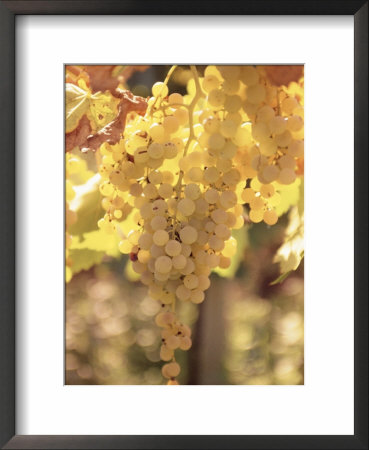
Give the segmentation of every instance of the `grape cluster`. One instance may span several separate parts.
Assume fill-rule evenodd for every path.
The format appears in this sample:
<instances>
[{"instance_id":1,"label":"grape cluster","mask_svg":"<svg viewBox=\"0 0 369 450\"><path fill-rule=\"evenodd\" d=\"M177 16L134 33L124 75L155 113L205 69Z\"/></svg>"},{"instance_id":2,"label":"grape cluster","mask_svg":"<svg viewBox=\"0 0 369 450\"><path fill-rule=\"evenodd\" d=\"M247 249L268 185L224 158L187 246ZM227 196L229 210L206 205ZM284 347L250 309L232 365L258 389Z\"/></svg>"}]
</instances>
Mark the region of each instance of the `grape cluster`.
<instances>
[{"instance_id":1,"label":"grape cluster","mask_svg":"<svg viewBox=\"0 0 369 450\"><path fill-rule=\"evenodd\" d=\"M100 149L101 160L99 170L101 177L100 191L103 196L102 204L106 212L97 225L112 234L119 223L130 215L133 224L131 230L119 244L120 251L130 256L134 270L148 288L149 295L161 303L162 309L156 318L157 325L162 328L161 359L166 362L162 369L163 376L169 380L168 384L176 384L180 368L174 357L176 349L187 350L191 347L191 330L180 322L176 313L176 301L202 303L210 283L209 277L213 268L228 268L236 251L236 241L232 236L232 230L244 226L245 204L251 221L256 223L263 221L271 226L279 220L274 207L280 202L279 186L294 183L301 166L297 162L303 155L303 109L296 97L269 84L263 73L263 67L243 66L207 66L202 79L198 77L196 69L192 68L194 76L187 97L176 93L169 94L166 83L155 83L145 116L133 115L128 122L122 138L115 146L103 144Z\"/></svg>"}]
</instances>

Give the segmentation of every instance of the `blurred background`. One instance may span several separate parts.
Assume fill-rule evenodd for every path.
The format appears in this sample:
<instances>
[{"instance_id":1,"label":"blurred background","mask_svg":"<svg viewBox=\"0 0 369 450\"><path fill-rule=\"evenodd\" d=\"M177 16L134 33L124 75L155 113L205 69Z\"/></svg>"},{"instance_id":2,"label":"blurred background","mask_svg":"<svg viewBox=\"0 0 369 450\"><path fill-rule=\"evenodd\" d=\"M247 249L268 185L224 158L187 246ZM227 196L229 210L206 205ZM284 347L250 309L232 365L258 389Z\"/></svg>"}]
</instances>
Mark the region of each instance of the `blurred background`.
<instances>
[{"instance_id":1,"label":"blurred background","mask_svg":"<svg viewBox=\"0 0 369 450\"><path fill-rule=\"evenodd\" d=\"M304 383L304 344L303 325L304 299L303 264L280 284L269 284L279 276L278 264L273 263L274 255L283 242L287 219L285 214L274 227L270 227L261 223L256 225L248 224L241 230L237 231L238 250L236 262L228 279L215 273L211 274L211 286L206 293L206 300L200 305L182 303L178 309L180 319L192 327L193 345L189 351L176 351L176 357L182 368L178 381L182 384L204 385L296 385ZM65 322L66 334L66 384L114 385L127 384L151 385L166 384L161 374L162 361L158 358L161 341L160 331L153 321L161 305L147 296L147 288L138 281L133 281L127 268L127 259L123 254L121 260L105 257L102 264L76 274L66 286ZM135 72L127 81L127 86L135 95L150 96L150 87L154 82L163 80L170 66L152 66L143 72ZM191 72L184 66L175 71L169 84L170 90L183 93Z\"/></svg>"}]
</instances>

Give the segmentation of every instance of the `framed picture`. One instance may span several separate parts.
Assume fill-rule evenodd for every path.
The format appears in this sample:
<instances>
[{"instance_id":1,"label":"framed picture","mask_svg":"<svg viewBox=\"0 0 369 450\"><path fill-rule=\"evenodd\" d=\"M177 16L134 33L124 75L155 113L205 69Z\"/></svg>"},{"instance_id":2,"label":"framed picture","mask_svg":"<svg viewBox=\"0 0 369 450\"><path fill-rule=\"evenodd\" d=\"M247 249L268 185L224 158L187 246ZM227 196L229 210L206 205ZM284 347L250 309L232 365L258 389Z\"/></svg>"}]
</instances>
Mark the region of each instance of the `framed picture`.
<instances>
[{"instance_id":1,"label":"framed picture","mask_svg":"<svg viewBox=\"0 0 369 450\"><path fill-rule=\"evenodd\" d=\"M159 0L150 4L115 1L47 1L0 1L1 171L3 201L0 324L1 329L0 442L3 448L258 448L262 449L311 448L368 449L367 343L368 117L368 4L364 0L316 3L280 1L176 4Z\"/></svg>"}]
</instances>

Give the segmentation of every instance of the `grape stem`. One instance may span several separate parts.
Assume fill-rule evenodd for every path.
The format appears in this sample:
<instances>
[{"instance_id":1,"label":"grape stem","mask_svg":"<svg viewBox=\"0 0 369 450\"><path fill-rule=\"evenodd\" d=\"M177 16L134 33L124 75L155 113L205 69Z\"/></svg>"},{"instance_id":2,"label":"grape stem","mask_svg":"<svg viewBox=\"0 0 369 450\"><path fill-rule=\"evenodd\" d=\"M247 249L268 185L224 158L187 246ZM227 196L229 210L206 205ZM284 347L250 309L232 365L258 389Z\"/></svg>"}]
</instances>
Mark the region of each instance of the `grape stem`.
<instances>
[{"instance_id":1,"label":"grape stem","mask_svg":"<svg viewBox=\"0 0 369 450\"><path fill-rule=\"evenodd\" d=\"M163 82L164 85L167 85L171 76L175 70L178 66L177 65L173 65L168 72ZM147 114L150 115L152 110L155 106L159 99L161 102L162 98L160 95L156 97L154 102L148 110Z\"/></svg>"},{"instance_id":2,"label":"grape stem","mask_svg":"<svg viewBox=\"0 0 369 450\"><path fill-rule=\"evenodd\" d=\"M183 157L187 156L187 152L191 143L195 138L193 123L193 115L195 107L199 99L205 96L201 88L196 66L190 66L193 76L195 83L196 92L188 108L189 112L189 123L190 133L183 152ZM177 194L177 198L179 198L180 188L181 190L182 179L184 174L181 169L177 183L175 187L175 190Z\"/></svg>"}]
</instances>

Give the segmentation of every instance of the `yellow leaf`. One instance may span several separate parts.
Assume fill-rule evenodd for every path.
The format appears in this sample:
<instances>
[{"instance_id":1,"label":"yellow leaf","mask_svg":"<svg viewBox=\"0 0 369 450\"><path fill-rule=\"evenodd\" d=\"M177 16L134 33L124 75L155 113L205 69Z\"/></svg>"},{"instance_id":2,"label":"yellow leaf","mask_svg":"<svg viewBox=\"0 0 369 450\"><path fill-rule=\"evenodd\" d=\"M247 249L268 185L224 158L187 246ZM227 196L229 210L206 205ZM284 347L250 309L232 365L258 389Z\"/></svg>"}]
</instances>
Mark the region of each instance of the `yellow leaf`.
<instances>
[{"instance_id":1,"label":"yellow leaf","mask_svg":"<svg viewBox=\"0 0 369 450\"><path fill-rule=\"evenodd\" d=\"M300 187L301 181L298 177L292 184L288 185L282 185L278 183L275 184L275 189L279 192L281 196L281 200L279 204L275 208L277 215L280 216L288 211L290 207L295 205L299 202L300 194Z\"/></svg>"},{"instance_id":2,"label":"yellow leaf","mask_svg":"<svg viewBox=\"0 0 369 450\"><path fill-rule=\"evenodd\" d=\"M289 216L289 223L286 230L284 242L278 250L273 262L279 262L281 275L297 269L304 255L304 215L300 215L297 205L291 209Z\"/></svg>"},{"instance_id":3,"label":"yellow leaf","mask_svg":"<svg viewBox=\"0 0 369 450\"><path fill-rule=\"evenodd\" d=\"M102 128L109 123L114 120L117 115L117 107L120 100L111 95L109 92L104 93L98 92L92 96L90 102L90 109L89 111L94 122L95 122L97 129Z\"/></svg>"},{"instance_id":4,"label":"yellow leaf","mask_svg":"<svg viewBox=\"0 0 369 450\"><path fill-rule=\"evenodd\" d=\"M76 212L78 218L76 223L69 227L68 232L73 235L79 235L81 236L85 233L97 229L97 221L103 216L104 212L101 206L101 196L99 189L100 175L98 173L92 177L83 185L74 186L74 188L76 195L70 204L70 209Z\"/></svg>"},{"instance_id":5,"label":"yellow leaf","mask_svg":"<svg viewBox=\"0 0 369 450\"><path fill-rule=\"evenodd\" d=\"M122 233L121 238L123 238L127 236L130 231L134 230L138 230L139 228L135 219L135 213L131 212L126 219L118 224L119 230Z\"/></svg>"},{"instance_id":6,"label":"yellow leaf","mask_svg":"<svg viewBox=\"0 0 369 450\"><path fill-rule=\"evenodd\" d=\"M118 245L120 240L116 233L110 234L105 233L102 228L97 230L86 233L83 234L83 239L78 242L72 242L70 249L86 249L103 252L108 255L114 257L120 256L120 253L118 249Z\"/></svg>"},{"instance_id":7,"label":"yellow leaf","mask_svg":"<svg viewBox=\"0 0 369 450\"><path fill-rule=\"evenodd\" d=\"M89 92L84 90L77 86L68 82L66 85L66 133L69 133L76 129L82 116L87 113L90 105L89 98Z\"/></svg>"},{"instance_id":8,"label":"yellow leaf","mask_svg":"<svg viewBox=\"0 0 369 450\"><path fill-rule=\"evenodd\" d=\"M94 264L100 264L104 256L104 252L98 252L93 250L85 249L70 249L69 255L72 262L71 268L73 275L83 270L87 270L91 268Z\"/></svg>"}]
</instances>

